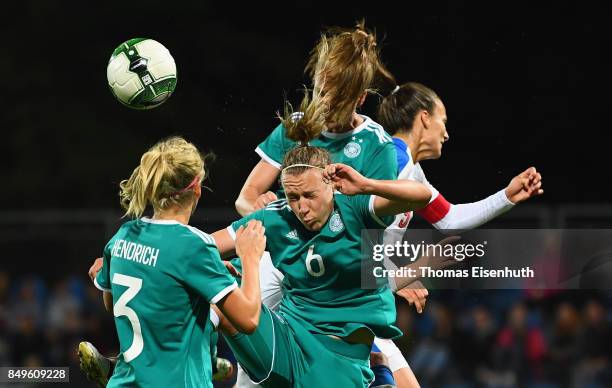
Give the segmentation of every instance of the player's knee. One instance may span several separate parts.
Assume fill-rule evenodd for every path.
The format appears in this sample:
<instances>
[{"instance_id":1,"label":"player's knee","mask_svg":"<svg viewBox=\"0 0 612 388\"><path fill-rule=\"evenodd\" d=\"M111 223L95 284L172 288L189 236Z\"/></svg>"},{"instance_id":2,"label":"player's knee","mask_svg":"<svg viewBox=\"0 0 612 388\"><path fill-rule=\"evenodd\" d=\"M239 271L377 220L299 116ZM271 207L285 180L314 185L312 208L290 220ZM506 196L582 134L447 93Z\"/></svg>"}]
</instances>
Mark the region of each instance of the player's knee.
<instances>
[{"instance_id":1,"label":"player's knee","mask_svg":"<svg viewBox=\"0 0 612 388\"><path fill-rule=\"evenodd\" d=\"M383 352L371 352L370 355L370 366L373 367L377 365L383 365L389 367L389 363L388 359Z\"/></svg>"},{"instance_id":2,"label":"player's knee","mask_svg":"<svg viewBox=\"0 0 612 388\"><path fill-rule=\"evenodd\" d=\"M393 374L389 367L389 363L387 357L381 352L370 352L370 366L373 372L375 377L373 382L371 386L373 388L392 388L397 386L394 379Z\"/></svg>"}]
</instances>

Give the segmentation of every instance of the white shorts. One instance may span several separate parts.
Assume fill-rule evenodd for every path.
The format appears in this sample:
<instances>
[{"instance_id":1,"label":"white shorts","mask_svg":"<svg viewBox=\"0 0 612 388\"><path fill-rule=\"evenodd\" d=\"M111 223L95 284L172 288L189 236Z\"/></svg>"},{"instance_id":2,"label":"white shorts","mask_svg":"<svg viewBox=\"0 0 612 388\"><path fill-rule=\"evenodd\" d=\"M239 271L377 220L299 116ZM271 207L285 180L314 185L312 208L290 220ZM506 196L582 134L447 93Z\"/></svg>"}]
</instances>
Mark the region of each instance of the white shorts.
<instances>
[{"instance_id":1,"label":"white shorts","mask_svg":"<svg viewBox=\"0 0 612 388\"><path fill-rule=\"evenodd\" d=\"M260 285L262 298L262 302L273 311L277 311L282 298L281 284L284 278L283 274L273 266L269 252L265 252L260 261ZM392 340L375 338L375 343L381 351L388 359L390 368L392 372L408 366L407 362L399 349ZM238 364L236 388L255 388L260 386L253 383L243 370Z\"/></svg>"},{"instance_id":2,"label":"white shorts","mask_svg":"<svg viewBox=\"0 0 612 388\"><path fill-rule=\"evenodd\" d=\"M409 366L401 351L392 340L388 339L375 338L374 341L375 344L387 358L389 363L389 367L393 373L400 369L405 368Z\"/></svg>"}]
</instances>

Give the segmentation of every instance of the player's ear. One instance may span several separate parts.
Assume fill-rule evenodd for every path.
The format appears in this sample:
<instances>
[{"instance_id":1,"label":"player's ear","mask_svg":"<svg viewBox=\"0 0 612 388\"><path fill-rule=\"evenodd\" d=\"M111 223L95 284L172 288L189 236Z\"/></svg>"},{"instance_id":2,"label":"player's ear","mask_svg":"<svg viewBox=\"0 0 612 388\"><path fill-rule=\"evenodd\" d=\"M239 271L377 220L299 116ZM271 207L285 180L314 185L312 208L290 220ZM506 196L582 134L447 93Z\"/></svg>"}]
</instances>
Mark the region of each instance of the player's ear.
<instances>
[{"instance_id":1,"label":"player's ear","mask_svg":"<svg viewBox=\"0 0 612 388\"><path fill-rule=\"evenodd\" d=\"M364 91L360 97L359 98L357 104L357 108L361 107L364 103L367 96L367 91Z\"/></svg>"},{"instance_id":2,"label":"player's ear","mask_svg":"<svg viewBox=\"0 0 612 388\"><path fill-rule=\"evenodd\" d=\"M431 116L427 110L422 110L421 112L420 110L419 116L422 124L425 129L429 128L431 120Z\"/></svg>"},{"instance_id":3,"label":"player's ear","mask_svg":"<svg viewBox=\"0 0 612 388\"><path fill-rule=\"evenodd\" d=\"M200 198L202 193L202 189L200 185L196 185L193 190L195 198L198 199Z\"/></svg>"}]
</instances>

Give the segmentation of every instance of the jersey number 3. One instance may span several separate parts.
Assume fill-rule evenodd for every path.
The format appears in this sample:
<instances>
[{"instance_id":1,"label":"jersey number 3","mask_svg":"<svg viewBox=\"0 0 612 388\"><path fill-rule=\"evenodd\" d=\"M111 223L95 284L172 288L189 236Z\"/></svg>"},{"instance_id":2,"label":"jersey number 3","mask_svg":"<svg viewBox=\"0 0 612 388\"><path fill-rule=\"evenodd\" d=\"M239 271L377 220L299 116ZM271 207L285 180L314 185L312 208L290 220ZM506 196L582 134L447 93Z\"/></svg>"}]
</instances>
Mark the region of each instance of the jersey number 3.
<instances>
[{"instance_id":1,"label":"jersey number 3","mask_svg":"<svg viewBox=\"0 0 612 388\"><path fill-rule=\"evenodd\" d=\"M115 317L126 316L130 322L134 334L132 344L123 354L124 362L129 362L136 358L142 352L144 344L142 336L141 327L137 314L133 309L127 306L127 303L134 298L141 289L142 285L142 279L121 274L115 273L112 280L112 283L127 287L127 289L118 299L113 308L114 314Z\"/></svg>"},{"instance_id":2,"label":"jersey number 3","mask_svg":"<svg viewBox=\"0 0 612 388\"><path fill-rule=\"evenodd\" d=\"M305 263L308 272L311 276L318 277L322 276L325 272L325 268L322 257L318 254L314 254L314 245L311 245L309 248ZM317 269L316 272L313 268L313 261L317 263L316 265Z\"/></svg>"}]
</instances>

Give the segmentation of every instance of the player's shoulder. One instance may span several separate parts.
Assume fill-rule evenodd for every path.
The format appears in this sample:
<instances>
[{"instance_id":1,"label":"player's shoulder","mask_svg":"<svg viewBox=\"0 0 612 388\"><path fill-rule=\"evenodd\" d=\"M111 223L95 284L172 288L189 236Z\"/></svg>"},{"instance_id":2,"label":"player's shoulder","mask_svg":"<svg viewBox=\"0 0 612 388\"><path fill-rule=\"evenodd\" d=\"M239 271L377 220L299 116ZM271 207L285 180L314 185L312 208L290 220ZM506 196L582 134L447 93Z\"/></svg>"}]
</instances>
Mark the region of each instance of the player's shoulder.
<instances>
[{"instance_id":1,"label":"player's shoulder","mask_svg":"<svg viewBox=\"0 0 612 388\"><path fill-rule=\"evenodd\" d=\"M286 198L282 198L271 202L267 204L264 210L278 210L284 207L288 206L288 202Z\"/></svg>"},{"instance_id":2,"label":"player's shoulder","mask_svg":"<svg viewBox=\"0 0 612 388\"><path fill-rule=\"evenodd\" d=\"M334 200L335 200L338 207L342 210L347 209L353 212L358 211L359 208L369 201L371 195L347 195L340 193L336 192L334 196Z\"/></svg>"},{"instance_id":3,"label":"player's shoulder","mask_svg":"<svg viewBox=\"0 0 612 388\"><path fill-rule=\"evenodd\" d=\"M266 207L262 209L262 212L267 215L275 216L275 215L280 217L287 213L291 211L290 207L286 198L282 198L275 201L273 201L266 205Z\"/></svg>"},{"instance_id":4,"label":"player's shoulder","mask_svg":"<svg viewBox=\"0 0 612 388\"><path fill-rule=\"evenodd\" d=\"M385 130L382 126L367 116L362 116L365 120L362 124L362 128L361 133L364 138L368 140L371 145L384 147L386 146L390 147L394 147L392 138Z\"/></svg>"},{"instance_id":5,"label":"player's shoulder","mask_svg":"<svg viewBox=\"0 0 612 388\"><path fill-rule=\"evenodd\" d=\"M141 225L140 219L135 219L124 222L120 226L112 237L108 240L107 246L112 244L115 240L122 239L129 235L134 233L138 233L138 229L139 229Z\"/></svg>"},{"instance_id":6,"label":"player's shoulder","mask_svg":"<svg viewBox=\"0 0 612 388\"><path fill-rule=\"evenodd\" d=\"M262 209L262 220L266 229L270 231L278 229L282 231L287 224L292 224L295 218L295 216L286 198L283 198L272 202Z\"/></svg>"},{"instance_id":7,"label":"player's shoulder","mask_svg":"<svg viewBox=\"0 0 612 388\"><path fill-rule=\"evenodd\" d=\"M186 239L191 240L197 247L202 248L203 244L206 248L215 249L216 251L216 243L214 239L210 234L206 233L199 229L193 226L189 225L181 225L183 234Z\"/></svg>"}]
</instances>

